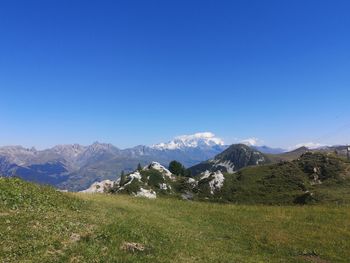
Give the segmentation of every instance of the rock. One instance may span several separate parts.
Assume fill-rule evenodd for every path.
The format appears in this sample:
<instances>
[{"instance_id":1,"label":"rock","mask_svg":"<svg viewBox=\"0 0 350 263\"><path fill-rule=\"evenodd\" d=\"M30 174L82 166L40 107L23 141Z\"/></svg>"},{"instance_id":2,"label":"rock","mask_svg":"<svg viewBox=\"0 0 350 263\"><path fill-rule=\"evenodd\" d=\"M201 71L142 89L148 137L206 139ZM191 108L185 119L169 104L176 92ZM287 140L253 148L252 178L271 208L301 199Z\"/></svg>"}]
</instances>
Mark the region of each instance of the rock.
<instances>
[{"instance_id":1,"label":"rock","mask_svg":"<svg viewBox=\"0 0 350 263\"><path fill-rule=\"evenodd\" d=\"M184 200L193 200L193 193L187 191L186 193L181 194L181 198Z\"/></svg>"},{"instance_id":2,"label":"rock","mask_svg":"<svg viewBox=\"0 0 350 263\"><path fill-rule=\"evenodd\" d=\"M103 180L105 181L97 182L94 183L87 189L79 192L86 193L103 193L107 191L113 187L115 182L114 182L110 180Z\"/></svg>"},{"instance_id":3,"label":"rock","mask_svg":"<svg viewBox=\"0 0 350 263\"><path fill-rule=\"evenodd\" d=\"M149 190L141 188L140 189L137 193L136 196L139 197L143 197L151 199L155 199L156 197L156 192L152 190Z\"/></svg>"},{"instance_id":4,"label":"rock","mask_svg":"<svg viewBox=\"0 0 350 263\"><path fill-rule=\"evenodd\" d=\"M201 177L200 180L211 180L209 181L210 193L213 195L216 190L220 190L224 184L225 177L224 176L221 172L222 171L210 172L208 170L204 172Z\"/></svg>"}]
</instances>

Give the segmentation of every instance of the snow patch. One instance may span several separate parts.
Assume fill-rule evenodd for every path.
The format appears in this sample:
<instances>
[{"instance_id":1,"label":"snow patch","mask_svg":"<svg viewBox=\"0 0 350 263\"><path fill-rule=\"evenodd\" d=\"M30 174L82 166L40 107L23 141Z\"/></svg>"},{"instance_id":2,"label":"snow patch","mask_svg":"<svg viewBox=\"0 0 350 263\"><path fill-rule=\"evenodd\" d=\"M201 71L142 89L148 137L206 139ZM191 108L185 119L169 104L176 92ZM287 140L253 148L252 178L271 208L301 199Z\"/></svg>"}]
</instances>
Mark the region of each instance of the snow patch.
<instances>
[{"instance_id":1,"label":"snow patch","mask_svg":"<svg viewBox=\"0 0 350 263\"><path fill-rule=\"evenodd\" d=\"M160 150L172 150L181 149L189 147L190 148L194 148L202 146L207 146L224 145L224 141L220 138L214 136L216 135L210 132L203 132L201 133L197 133L190 135L184 135L176 137L171 141L170 142L157 144L152 146L152 148Z\"/></svg>"}]
</instances>

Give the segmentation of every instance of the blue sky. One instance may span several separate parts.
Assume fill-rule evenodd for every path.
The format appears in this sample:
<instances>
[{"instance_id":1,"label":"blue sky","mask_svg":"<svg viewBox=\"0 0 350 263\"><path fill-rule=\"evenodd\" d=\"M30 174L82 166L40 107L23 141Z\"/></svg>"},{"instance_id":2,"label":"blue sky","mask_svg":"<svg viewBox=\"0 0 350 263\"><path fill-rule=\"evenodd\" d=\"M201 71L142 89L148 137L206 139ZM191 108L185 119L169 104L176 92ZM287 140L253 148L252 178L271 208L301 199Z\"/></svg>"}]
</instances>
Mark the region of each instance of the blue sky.
<instances>
[{"instance_id":1,"label":"blue sky","mask_svg":"<svg viewBox=\"0 0 350 263\"><path fill-rule=\"evenodd\" d=\"M210 130L229 143L255 136L268 145L286 147L299 143L314 142L327 144L350 143L350 1L336 1L267 1L107 1L19 1L1 1L0 13L0 145L19 144L41 148L63 143L89 144L96 140L112 143L122 148L139 144L151 144L168 140L177 135Z\"/></svg>"}]
</instances>

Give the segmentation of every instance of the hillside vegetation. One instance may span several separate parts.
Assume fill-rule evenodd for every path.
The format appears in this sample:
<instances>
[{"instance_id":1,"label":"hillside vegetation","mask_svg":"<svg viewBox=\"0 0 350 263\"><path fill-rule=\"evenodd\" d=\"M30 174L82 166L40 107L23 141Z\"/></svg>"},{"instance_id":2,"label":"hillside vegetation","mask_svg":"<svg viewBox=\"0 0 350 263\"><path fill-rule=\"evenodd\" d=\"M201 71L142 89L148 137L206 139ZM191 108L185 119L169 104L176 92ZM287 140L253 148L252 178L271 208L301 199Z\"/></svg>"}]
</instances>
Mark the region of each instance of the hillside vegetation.
<instances>
[{"instance_id":1,"label":"hillside vegetation","mask_svg":"<svg viewBox=\"0 0 350 263\"><path fill-rule=\"evenodd\" d=\"M238 203L253 204L305 204L328 203L350 203L350 167L349 163L338 157L327 154L309 152L302 155L299 159L289 162L282 162L275 164L249 167L242 169L234 174L225 174L225 181L222 188L211 195L204 189L199 189L199 198L208 198L218 201L226 201Z\"/></svg>"},{"instance_id":2,"label":"hillside vegetation","mask_svg":"<svg viewBox=\"0 0 350 263\"><path fill-rule=\"evenodd\" d=\"M124 195L88 194L73 194L61 193L46 187L41 187L12 178L13 179L0 179L0 262L347 262L350 257L350 206L253 206L184 201L172 198L161 198L152 200Z\"/></svg>"},{"instance_id":3,"label":"hillside vegetation","mask_svg":"<svg viewBox=\"0 0 350 263\"><path fill-rule=\"evenodd\" d=\"M225 173L226 166L222 172L219 167L215 167L216 170L206 171L192 177L174 174L158 163L154 162L127 175L113 182L109 181L101 181L97 189L96 183L84 192L103 192L117 194L127 194L137 196L145 196L149 198L156 198L162 196L175 197L185 199L221 202L232 202L238 204L296 205L331 203L339 204L344 203L350 203L350 165L346 160L334 155L316 152L307 152L294 161L282 161L272 164L263 164L245 167L233 173ZM255 155L253 151L246 155L240 155L237 159L249 160ZM244 147L240 147L239 153L246 152ZM180 174L187 174L183 170Z\"/></svg>"}]
</instances>

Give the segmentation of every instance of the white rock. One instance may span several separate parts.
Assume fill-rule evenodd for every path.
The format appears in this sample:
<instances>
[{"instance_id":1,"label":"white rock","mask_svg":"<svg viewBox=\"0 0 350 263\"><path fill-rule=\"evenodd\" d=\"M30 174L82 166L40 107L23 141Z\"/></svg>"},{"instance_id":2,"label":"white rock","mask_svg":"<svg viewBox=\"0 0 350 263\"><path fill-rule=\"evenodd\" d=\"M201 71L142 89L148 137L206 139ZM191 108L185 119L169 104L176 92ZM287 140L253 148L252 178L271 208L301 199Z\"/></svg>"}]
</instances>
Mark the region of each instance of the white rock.
<instances>
[{"instance_id":1,"label":"white rock","mask_svg":"<svg viewBox=\"0 0 350 263\"><path fill-rule=\"evenodd\" d=\"M209 183L210 188L211 190L211 194L214 194L214 191L217 190L221 189L222 185L223 187L224 181L225 179L223 173L222 175L221 171L220 171L213 173L211 176L215 177Z\"/></svg>"},{"instance_id":2,"label":"white rock","mask_svg":"<svg viewBox=\"0 0 350 263\"><path fill-rule=\"evenodd\" d=\"M192 188L196 187L198 184L198 183L195 179L191 178L189 178L188 177L187 182L191 187Z\"/></svg>"},{"instance_id":3,"label":"white rock","mask_svg":"<svg viewBox=\"0 0 350 263\"><path fill-rule=\"evenodd\" d=\"M117 191L118 192L125 189L125 187L132 183L134 179L135 180L136 180L140 181L142 177L139 171L135 171L135 172L128 175L127 176L128 182L122 186L120 187L119 188ZM116 182L117 186L120 182L120 177Z\"/></svg>"},{"instance_id":4,"label":"white rock","mask_svg":"<svg viewBox=\"0 0 350 263\"><path fill-rule=\"evenodd\" d=\"M234 171L235 165L229 160L224 161L226 162L220 162L220 160L218 160L216 161L214 166L217 167L225 167L228 173L234 173Z\"/></svg>"},{"instance_id":5,"label":"white rock","mask_svg":"<svg viewBox=\"0 0 350 263\"><path fill-rule=\"evenodd\" d=\"M114 182L110 180L103 180L105 181L97 182L94 183L87 189L79 192L86 193L103 193L107 190L114 186Z\"/></svg>"},{"instance_id":6,"label":"white rock","mask_svg":"<svg viewBox=\"0 0 350 263\"><path fill-rule=\"evenodd\" d=\"M161 190L167 190L168 188L167 184L165 183L160 183L159 186Z\"/></svg>"},{"instance_id":7,"label":"white rock","mask_svg":"<svg viewBox=\"0 0 350 263\"><path fill-rule=\"evenodd\" d=\"M128 175L129 178L134 179L141 180L142 177L139 171L135 171L134 173Z\"/></svg>"},{"instance_id":8,"label":"white rock","mask_svg":"<svg viewBox=\"0 0 350 263\"><path fill-rule=\"evenodd\" d=\"M222 175L221 171L214 172L210 173L208 170L204 172L200 178L200 180L202 180L208 178L213 178L209 181L209 185L211 194L214 194L214 191L217 190L221 189L222 185L223 187L224 181L225 179L223 173Z\"/></svg>"},{"instance_id":9,"label":"white rock","mask_svg":"<svg viewBox=\"0 0 350 263\"><path fill-rule=\"evenodd\" d=\"M172 178L172 173L166 168L159 163L157 162L152 162L151 164L143 168L143 170L147 170L152 169L158 170L160 172L164 175L170 178Z\"/></svg>"},{"instance_id":10,"label":"white rock","mask_svg":"<svg viewBox=\"0 0 350 263\"><path fill-rule=\"evenodd\" d=\"M137 197L142 197L151 199L155 199L156 197L156 192L152 191L154 190L149 190L141 188L140 189L136 194Z\"/></svg>"},{"instance_id":11,"label":"white rock","mask_svg":"<svg viewBox=\"0 0 350 263\"><path fill-rule=\"evenodd\" d=\"M201 180L207 178L211 175L210 171L206 170L206 171L201 173L202 176L200 178Z\"/></svg>"}]
</instances>

